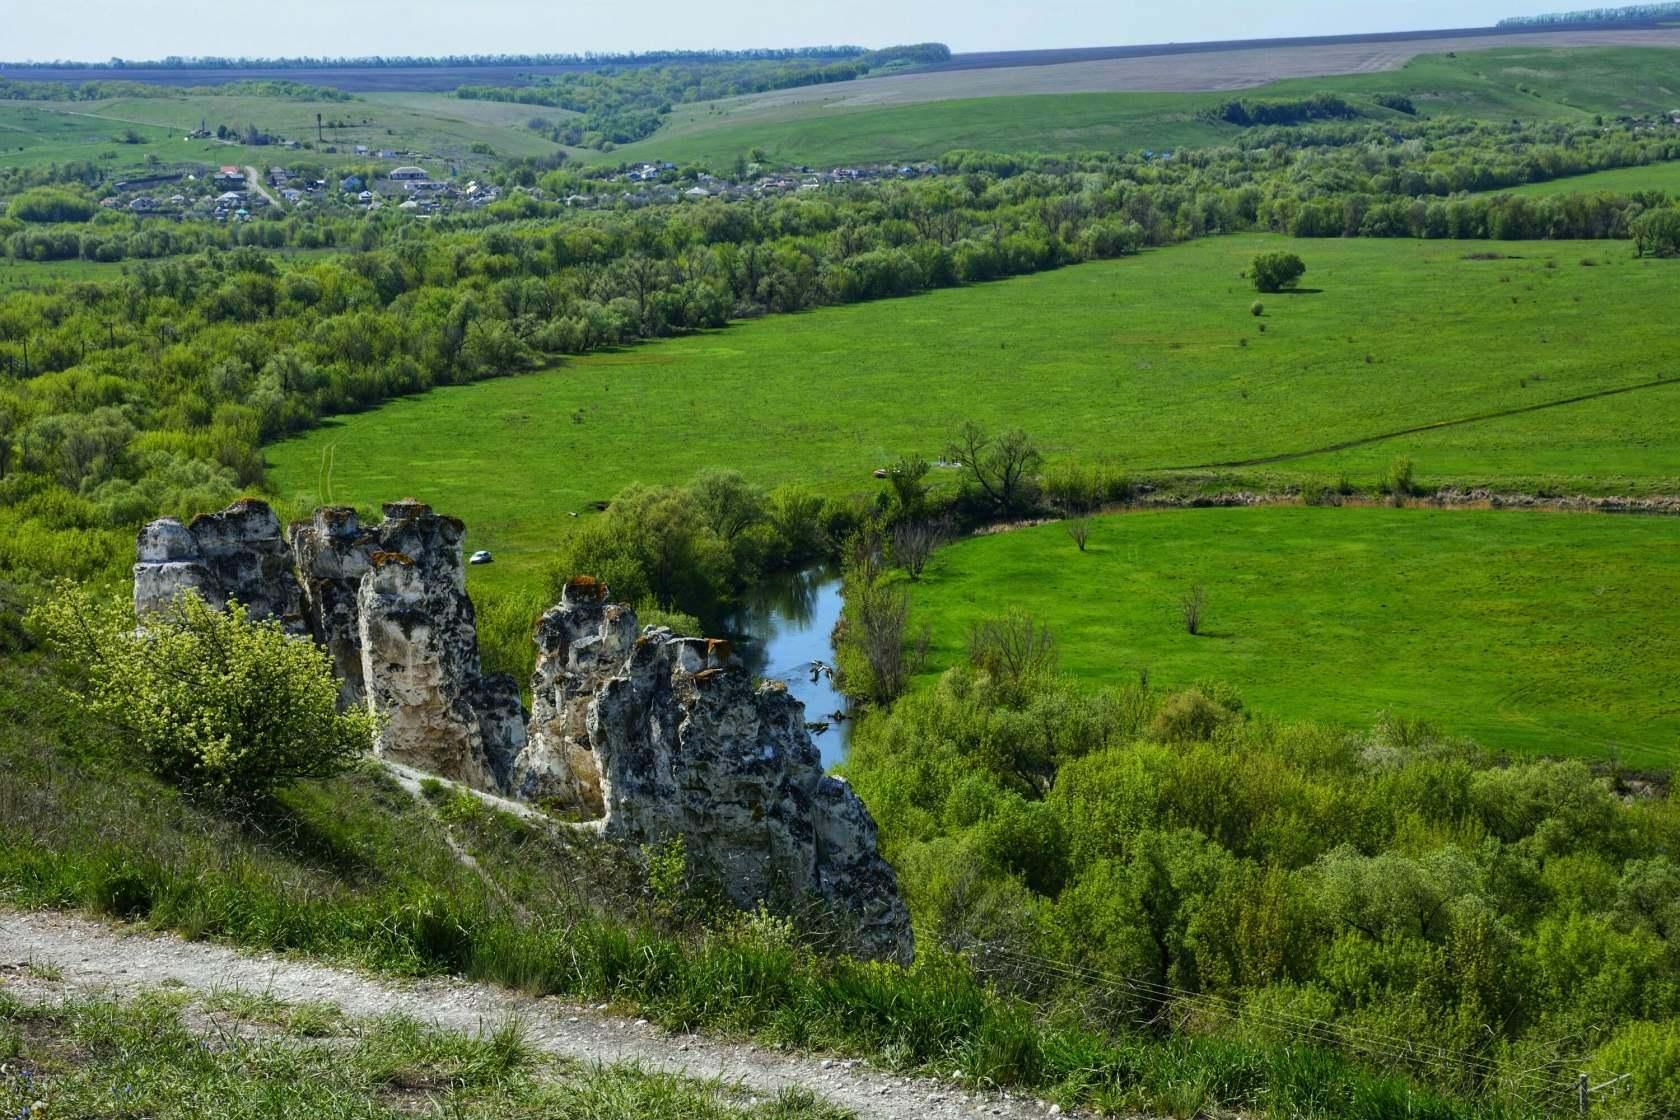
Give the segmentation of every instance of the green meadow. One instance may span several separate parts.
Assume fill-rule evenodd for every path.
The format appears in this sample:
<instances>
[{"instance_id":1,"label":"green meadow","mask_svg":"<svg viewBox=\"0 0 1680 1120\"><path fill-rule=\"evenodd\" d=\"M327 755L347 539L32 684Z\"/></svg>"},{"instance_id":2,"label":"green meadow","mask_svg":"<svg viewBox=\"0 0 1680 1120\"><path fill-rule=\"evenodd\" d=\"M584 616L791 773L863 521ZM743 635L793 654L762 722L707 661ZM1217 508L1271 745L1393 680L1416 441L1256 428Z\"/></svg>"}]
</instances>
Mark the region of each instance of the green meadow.
<instances>
[{"instance_id":1,"label":"green meadow","mask_svg":"<svg viewBox=\"0 0 1680 1120\"><path fill-rule=\"evenodd\" d=\"M1372 97L1388 94L1412 97L1421 116L1458 115L1486 121L1532 120L1589 121L1595 114L1658 113L1674 108L1672 90L1680 88L1680 50L1656 47L1556 49L1514 48L1419 56L1396 70L1336 76L1288 79L1240 91L1206 92L1025 93L1014 96L965 96L962 73L939 77L943 97L906 104L870 104L871 79L799 96L745 97L676 108L665 127L649 139L604 153L575 152L579 158L595 162L646 159L694 160L721 167L752 149L762 149L772 161L816 165L936 158L955 147L1007 152L1052 152L1177 147L1241 142L1242 129L1202 119L1198 114L1236 95L1246 98L1297 97L1323 92L1343 95L1374 119L1407 119L1370 103ZM1037 90L1047 86L1042 72L1028 75ZM1186 66L1210 65L1192 56Z\"/></svg>"},{"instance_id":2,"label":"green meadow","mask_svg":"<svg viewBox=\"0 0 1680 1120\"><path fill-rule=\"evenodd\" d=\"M1672 345L1671 308L1680 262L1635 260L1624 243L1469 243L1237 236L970 288L741 323L725 329L566 362L553 369L400 399L268 448L272 487L298 507L325 499L367 508L409 493L468 520L471 545L498 551L493 582L520 578L537 568L576 514L633 482L677 483L710 466L733 467L763 485L797 480L838 495L874 490L873 470L908 452L936 458L946 435L967 420L1028 430L1051 459L1105 460L1141 474L1180 468L1188 475L1275 486L1309 475L1371 487L1396 455L1413 457L1419 482L1599 492L1680 492L1680 377ZM1257 251L1276 246L1301 252L1309 267L1300 293L1265 297L1263 316L1249 313L1256 296L1240 274Z\"/></svg>"},{"instance_id":3,"label":"green meadow","mask_svg":"<svg viewBox=\"0 0 1680 1120\"><path fill-rule=\"evenodd\" d=\"M1501 193L1535 197L1601 192L1628 194L1639 191L1664 191L1672 195L1680 193L1680 160L1615 169L1585 175L1527 184Z\"/></svg>"},{"instance_id":4,"label":"green meadow","mask_svg":"<svg viewBox=\"0 0 1680 1120\"><path fill-rule=\"evenodd\" d=\"M556 119L570 115L563 111L508 104L463 101L447 95L420 93L366 94L347 102L299 100L238 94L186 93L177 96L62 102L0 100L0 164L29 166L88 159L109 164L113 171L142 168L148 154L166 163L271 163L303 159L330 164L368 160L354 155L354 147L417 151L440 163L432 171L445 172L444 162L484 167L501 158L541 155L557 151L557 146L525 126L534 114ZM204 123L213 131L220 124L242 131L249 124L278 137L314 142L317 112L327 123L342 122L324 130L325 144L339 149L334 153L248 146L214 140L187 140L184 134ZM488 143L495 155L472 152L474 143ZM121 141L131 129L139 143Z\"/></svg>"},{"instance_id":5,"label":"green meadow","mask_svg":"<svg viewBox=\"0 0 1680 1120\"><path fill-rule=\"evenodd\" d=\"M1680 753L1680 612L1680 522L1668 519L1529 511L1286 507L1134 513L1096 518L1084 554L1058 524L964 540L937 552L914 593L915 618L933 628L930 674L963 659L969 625L1009 606L1025 610L1050 627L1063 670L1094 685L1132 681L1144 672L1158 687L1179 688L1210 678L1234 685L1249 707L1272 717L1317 719L1368 728L1385 712L1428 719L1444 731L1503 749L1618 759L1632 766L1671 767ZM1198 583L1207 593L1203 633L1192 637L1181 622L1180 598Z\"/></svg>"}]
</instances>

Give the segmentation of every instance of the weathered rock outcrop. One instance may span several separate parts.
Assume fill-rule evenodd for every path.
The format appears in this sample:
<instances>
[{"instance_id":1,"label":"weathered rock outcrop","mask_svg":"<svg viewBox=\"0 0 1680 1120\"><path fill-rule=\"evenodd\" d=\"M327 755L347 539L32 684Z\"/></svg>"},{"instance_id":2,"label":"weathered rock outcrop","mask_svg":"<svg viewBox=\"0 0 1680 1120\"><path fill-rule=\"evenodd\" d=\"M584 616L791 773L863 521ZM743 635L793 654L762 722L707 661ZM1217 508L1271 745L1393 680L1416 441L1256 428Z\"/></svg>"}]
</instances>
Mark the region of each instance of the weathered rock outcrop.
<instances>
[{"instance_id":1,"label":"weathered rock outcrop","mask_svg":"<svg viewBox=\"0 0 1680 1120\"><path fill-rule=\"evenodd\" d=\"M506 788L512 762L525 746L525 717L517 683L508 674L486 676L481 669L473 606L466 594L462 546L464 527L457 519L439 516L423 503L404 501L383 506L384 518L371 535L377 548L369 554L356 596L357 636L361 662L361 684L369 709L387 719L375 748L378 754L493 792Z\"/></svg>"},{"instance_id":2,"label":"weathered rock outcrop","mask_svg":"<svg viewBox=\"0 0 1680 1120\"><path fill-rule=\"evenodd\" d=\"M486 680L479 672L478 650L469 607L463 617L460 607L465 598L452 584L440 583L419 561L401 552L375 552L358 594L358 633L368 708L386 718L373 749L380 755L490 792L504 788L514 757L524 745L524 722L517 687L510 676Z\"/></svg>"},{"instance_id":3,"label":"weathered rock outcrop","mask_svg":"<svg viewBox=\"0 0 1680 1120\"><path fill-rule=\"evenodd\" d=\"M361 650L356 602L362 578L370 571L373 552L382 551L377 533L361 528L355 510L345 507L318 508L311 521L292 525L292 551L301 586L305 616L313 639L329 652L341 682L340 701L343 707L364 702Z\"/></svg>"},{"instance_id":4,"label":"weathered rock outcrop","mask_svg":"<svg viewBox=\"0 0 1680 1120\"><path fill-rule=\"evenodd\" d=\"M718 881L736 904L785 903L816 897L855 925L855 946L871 956L908 960L914 952L909 923L892 868L878 854L876 824L846 782L826 775L805 725L803 706L775 682L756 685L726 642L677 637L668 630L651 628L632 640L635 616L627 607L608 605L605 587L580 581L568 587L561 605L546 613L538 631L537 709L527 754L515 766L516 775L541 775L556 793L568 788L582 792L574 808L588 814L598 802L604 835L636 844L661 843L681 836L691 862Z\"/></svg>"},{"instance_id":5,"label":"weathered rock outcrop","mask_svg":"<svg viewBox=\"0 0 1680 1120\"><path fill-rule=\"evenodd\" d=\"M134 606L142 619L188 590L219 606L238 598L259 617L281 618L328 649L343 682L341 698L385 717L375 753L473 786L543 803L597 822L605 836L641 845L683 838L690 859L741 905L820 899L855 925L855 947L869 955L908 960L913 950L908 918L893 872L878 853L875 823L846 783L824 774L800 704L775 683L756 685L726 643L679 637L661 628L638 633L634 611L610 602L604 584L574 580L535 628L538 657L529 724L513 678L482 673L473 607L465 592L462 524L412 500L387 504L380 524L364 528L350 509L326 508L293 527L289 549L270 508L247 500L185 526L168 518L148 525L139 535Z\"/></svg>"},{"instance_id":6,"label":"weathered rock outcrop","mask_svg":"<svg viewBox=\"0 0 1680 1120\"><path fill-rule=\"evenodd\" d=\"M134 604L137 618L143 619L167 608L181 593L191 591L218 609L234 599L244 605L255 619L279 619L292 628L301 628L299 591L277 517L265 502L245 498L219 513L199 516L184 526L173 517L156 520L140 530L134 574Z\"/></svg>"},{"instance_id":7,"label":"weathered rock outcrop","mask_svg":"<svg viewBox=\"0 0 1680 1120\"><path fill-rule=\"evenodd\" d=\"M140 620L163 609L182 592L193 592L217 608L236 598L258 618L280 618L297 634L308 634L329 651L341 680L341 703L366 704L388 719L376 751L494 792L505 789L514 757L524 749L526 719L517 682L507 675L485 675L480 665L473 608L465 593L461 523L412 500L387 504L380 524L365 529L350 508L321 508L310 521L294 525L289 547L273 510L261 501L245 498L220 513L198 517L187 526L166 518L144 527L138 537L134 600Z\"/></svg>"},{"instance_id":8,"label":"weathered rock outcrop","mask_svg":"<svg viewBox=\"0 0 1680 1120\"><path fill-rule=\"evenodd\" d=\"M563 590L561 603L544 614L534 632L538 655L532 685L532 712L526 749L515 764L510 792L523 799L558 804L593 819L606 813L600 785L600 768L589 739L588 712L598 685L623 667L637 636L635 612L607 601L607 586L591 579L571 581Z\"/></svg>"}]
</instances>

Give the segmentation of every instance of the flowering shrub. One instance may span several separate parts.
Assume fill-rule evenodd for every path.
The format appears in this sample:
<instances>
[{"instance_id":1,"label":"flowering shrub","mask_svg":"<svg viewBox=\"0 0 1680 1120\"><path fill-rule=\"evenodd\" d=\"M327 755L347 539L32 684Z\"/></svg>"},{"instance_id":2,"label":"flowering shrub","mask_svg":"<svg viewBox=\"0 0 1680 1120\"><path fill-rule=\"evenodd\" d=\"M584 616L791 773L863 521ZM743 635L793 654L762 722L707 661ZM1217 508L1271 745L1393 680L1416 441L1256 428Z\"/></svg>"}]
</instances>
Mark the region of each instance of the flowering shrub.
<instances>
[{"instance_id":1,"label":"flowering shrub","mask_svg":"<svg viewBox=\"0 0 1680 1120\"><path fill-rule=\"evenodd\" d=\"M370 746L376 722L366 711L337 712L338 689L327 654L308 641L288 637L278 623L253 621L240 603L219 611L192 594L183 594L171 609L136 632L122 602L95 600L75 585L63 584L29 618L70 669L70 688L89 713L113 729L115 748L163 779L183 787L210 790L242 800L260 800L277 787L297 779L326 777L343 770Z\"/></svg>"}]
</instances>

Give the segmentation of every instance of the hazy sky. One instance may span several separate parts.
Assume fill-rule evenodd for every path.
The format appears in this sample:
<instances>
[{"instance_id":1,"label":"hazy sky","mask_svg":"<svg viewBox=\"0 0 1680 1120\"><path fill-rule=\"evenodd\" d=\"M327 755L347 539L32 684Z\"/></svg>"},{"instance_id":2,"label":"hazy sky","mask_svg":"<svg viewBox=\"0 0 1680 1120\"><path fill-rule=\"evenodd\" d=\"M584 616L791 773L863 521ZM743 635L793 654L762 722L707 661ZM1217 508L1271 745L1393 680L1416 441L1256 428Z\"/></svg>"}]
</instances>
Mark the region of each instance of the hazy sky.
<instances>
[{"instance_id":1,"label":"hazy sky","mask_svg":"<svg viewBox=\"0 0 1680 1120\"><path fill-rule=\"evenodd\" d=\"M1273 0L1181 0L1145 5L1118 0L794 0L597 0L587 3L545 3L538 0L171 0L0 0L0 59L106 59L208 54L262 56L604 51L855 43L870 46L925 40L944 41L959 51L1101 45L1479 26L1506 16L1570 5L1525 5L1519 0Z\"/></svg>"}]
</instances>

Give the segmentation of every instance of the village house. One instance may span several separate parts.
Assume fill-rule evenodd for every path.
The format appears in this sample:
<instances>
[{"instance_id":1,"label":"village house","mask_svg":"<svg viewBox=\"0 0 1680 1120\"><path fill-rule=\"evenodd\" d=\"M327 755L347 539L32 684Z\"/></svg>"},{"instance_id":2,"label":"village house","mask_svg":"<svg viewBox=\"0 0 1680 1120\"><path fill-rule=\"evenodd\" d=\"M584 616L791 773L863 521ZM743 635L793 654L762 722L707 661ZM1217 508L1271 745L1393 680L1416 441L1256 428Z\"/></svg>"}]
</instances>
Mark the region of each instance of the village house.
<instances>
[{"instance_id":1,"label":"village house","mask_svg":"<svg viewBox=\"0 0 1680 1120\"><path fill-rule=\"evenodd\" d=\"M391 171L388 176L390 180L399 182L412 181L424 181L430 178L428 174L423 168L415 166L399 166Z\"/></svg>"},{"instance_id":2,"label":"village house","mask_svg":"<svg viewBox=\"0 0 1680 1120\"><path fill-rule=\"evenodd\" d=\"M220 167L213 181L216 187L223 190L243 190L246 185L246 178L244 172L236 166L230 165Z\"/></svg>"}]
</instances>

